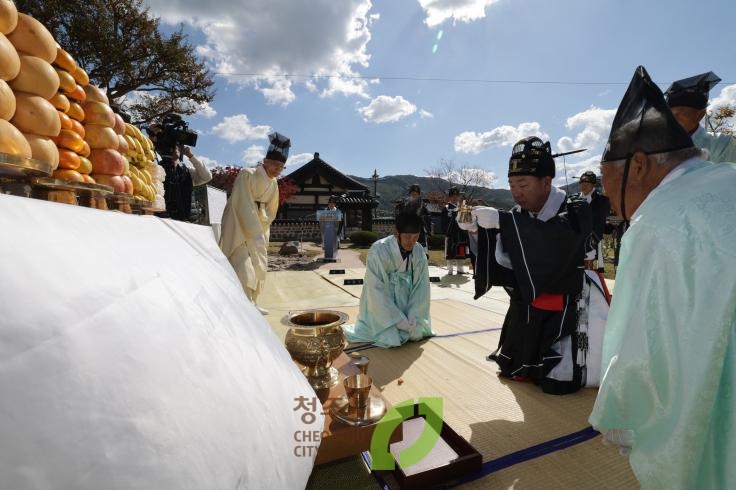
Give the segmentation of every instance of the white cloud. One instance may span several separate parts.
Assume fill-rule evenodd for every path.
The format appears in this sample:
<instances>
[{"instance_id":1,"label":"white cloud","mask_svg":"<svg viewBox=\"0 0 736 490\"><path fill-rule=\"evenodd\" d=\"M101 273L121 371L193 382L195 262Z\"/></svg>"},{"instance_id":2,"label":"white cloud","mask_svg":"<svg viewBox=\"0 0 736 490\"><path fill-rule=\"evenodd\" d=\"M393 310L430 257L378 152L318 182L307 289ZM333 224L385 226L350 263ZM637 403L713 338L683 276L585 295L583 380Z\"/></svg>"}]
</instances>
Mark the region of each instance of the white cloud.
<instances>
[{"instance_id":1,"label":"white cloud","mask_svg":"<svg viewBox=\"0 0 736 490\"><path fill-rule=\"evenodd\" d=\"M314 153L301 153L294 155L290 156L287 161L287 165L284 173L289 173L295 170L302 165L310 161L314 158Z\"/></svg>"},{"instance_id":2,"label":"white cloud","mask_svg":"<svg viewBox=\"0 0 736 490\"><path fill-rule=\"evenodd\" d=\"M238 141L262 139L267 137L268 133L272 131L271 127L267 125L262 125L252 126L246 114L240 114L235 116L225 117L222 122L214 126L211 132L215 135L232 143Z\"/></svg>"},{"instance_id":3,"label":"white cloud","mask_svg":"<svg viewBox=\"0 0 736 490\"><path fill-rule=\"evenodd\" d=\"M600 153L576 162L566 162L560 157L556 159L556 175L553 184L557 186L562 186L575 183L582 173L589 170L600 176L600 171L599 166L602 154Z\"/></svg>"},{"instance_id":4,"label":"white cloud","mask_svg":"<svg viewBox=\"0 0 736 490\"><path fill-rule=\"evenodd\" d=\"M217 112L209 103L205 102L206 103L199 104L193 116L198 117L202 117L207 119L211 119L217 115Z\"/></svg>"},{"instance_id":5,"label":"white cloud","mask_svg":"<svg viewBox=\"0 0 736 490\"><path fill-rule=\"evenodd\" d=\"M196 148L192 151L195 151L195 154L196 158L208 168L211 169L219 165L220 165L218 161L208 157L196 154Z\"/></svg>"},{"instance_id":6,"label":"white cloud","mask_svg":"<svg viewBox=\"0 0 736 490\"><path fill-rule=\"evenodd\" d=\"M248 165L253 165L261 161L265 155L267 149L263 146L256 145L252 145L243 152L241 160Z\"/></svg>"},{"instance_id":7,"label":"white cloud","mask_svg":"<svg viewBox=\"0 0 736 490\"><path fill-rule=\"evenodd\" d=\"M419 116L422 118L434 118L434 115L431 113L425 110L420 110L419 112Z\"/></svg>"},{"instance_id":8,"label":"white cloud","mask_svg":"<svg viewBox=\"0 0 736 490\"><path fill-rule=\"evenodd\" d=\"M611 125L617 109L606 110L592 106L587 110L569 117L566 122L566 128L571 130L582 126L582 130L573 137L566 136L559 139L557 143L557 147L561 152L565 152L580 148L594 149L605 142L610 132Z\"/></svg>"},{"instance_id":9,"label":"white cloud","mask_svg":"<svg viewBox=\"0 0 736 490\"><path fill-rule=\"evenodd\" d=\"M196 51L209 61L214 71L226 77L229 82L252 87L263 93L269 103L287 105L296 98L292 88L295 83L302 83L312 90L318 85L324 89L323 96L340 94L364 96L368 82L361 79L322 78L312 79L306 77L314 75L323 76L339 75L349 77L358 75L356 69L369 66L370 56L366 47L371 38L371 26L379 17L371 12L372 0L220 0L215 4L198 0L145 0L153 14L161 17L164 22L174 25L181 23L193 25L201 30L207 40ZM284 78L284 74L301 76L305 78Z\"/></svg>"},{"instance_id":10,"label":"white cloud","mask_svg":"<svg viewBox=\"0 0 736 490\"><path fill-rule=\"evenodd\" d=\"M469 23L486 17L486 8L498 2L500 0L417 0L425 13L425 22L428 27L433 27L443 23L448 19L452 19L454 25L458 22Z\"/></svg>"},{"instance_id":11,"label":"white cloud","mask_svg":"<svg viewBox=\"0 0 736 490\"><path fill-rule=\"evenodd\" d=\"M400 96L393 97L382 95L372 100L368 105L358 109L358 111L363 117L364 121L380 124L380 123L395 122L416 112L416 106Z\"/></svg>"},{"instance_id":12,"label":"white cloud","mask_svg":"<svg viewBox=\"0 0 736 490\"><path fill-rule=\"evenodd\" d=\"M521 139L528 136L537 136L545 141L550 137L542 131L538 122L525 122L516 127L506 125L498 127L486 132L479 133L470 131L461 133L454 138L454 148L456 152L462 153L477 154L490 148L508 146L512 145Z\"/></svg>"}]
</instances>

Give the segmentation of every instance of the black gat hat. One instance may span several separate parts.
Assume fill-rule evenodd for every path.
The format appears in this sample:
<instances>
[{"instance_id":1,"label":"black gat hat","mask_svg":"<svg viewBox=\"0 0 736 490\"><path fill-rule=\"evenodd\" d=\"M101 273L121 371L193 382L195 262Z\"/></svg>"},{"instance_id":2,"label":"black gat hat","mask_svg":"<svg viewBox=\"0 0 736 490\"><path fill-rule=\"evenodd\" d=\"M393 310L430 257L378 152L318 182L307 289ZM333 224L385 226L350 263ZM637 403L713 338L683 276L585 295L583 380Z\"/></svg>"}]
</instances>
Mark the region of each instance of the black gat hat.
<instances>
[{"instance_id":1,"label":"black gat hat","mask_svg":"<svg viewBox=\"0 0 736 490\"><path fill-rule=\"evenodd\" d=\"M660 89L652 80L644 67L638 66L614 118L606 147L601 159L604 162L630 158L636 150L649 154L673 151L693 146L691 138L673 116Z\"/></svg>"},{"instance_id":2,"label":"black gat hat","mask_svg":"<svg viewBox=\"0 0 736 490\"><path fill-rule=\"evenodd\" d=\"M722 80L710 70L709 72L687 78L673 82L664 94L669 107L673 107L684 106L699 109L705 109L708 103L709 91Z\"/></svg>"},{"instance_id":3,"label":"black gat hat","mask_svg":"<svg viewBox=\"0 0 736 490\"><path fill-rule=\"evenodd\" d=\"M549 176L554 178L555 174L555 165L549 142L544 142L539 138L535 136L531 136L520 140L514 145L509 163L508 177L529 175L539 177Z\"/></svg>"}]
</instances>

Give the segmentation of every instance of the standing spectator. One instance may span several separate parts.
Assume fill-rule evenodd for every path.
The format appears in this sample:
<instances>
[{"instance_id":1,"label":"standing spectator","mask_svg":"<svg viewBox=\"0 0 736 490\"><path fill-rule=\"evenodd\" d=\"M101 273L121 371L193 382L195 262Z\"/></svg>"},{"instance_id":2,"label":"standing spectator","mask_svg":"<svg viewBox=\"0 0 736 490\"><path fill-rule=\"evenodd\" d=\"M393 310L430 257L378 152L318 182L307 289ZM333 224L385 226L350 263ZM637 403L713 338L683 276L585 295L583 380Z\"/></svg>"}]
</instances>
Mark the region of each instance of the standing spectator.
<instances>
[{"instance_id":1,"label":"standing spectator","mask_svg":"<svg viewBox=\"0 0 736 490\"><path fill-rule=\"evenodd\" d=\"M429 220L429 212L421 197L421 187L417 184L412 184L408 189L408 195L398 201L395 210L395 217L402 213L413 213L419 216L421 220L422 226L420 231L419 242L424 248L426 253L428 250L427 236L431 231Z\"/></svg>"},{"instance_id":2,"label":"standing spectator","mask_svg":"<svg viewBox=\"0 0 736 490\"><path fill-rule=\"evenodd\" d=\"M161 138L162 129L159 124L152 124L147 130L161 158L159 163L164 169L165 173L164 188L164 199L166 207L166 215L173 219L183 221L191 221L192 209L192 192L194 187L205 184L213 179L211 171L195 157L190 147L173 143L169 138ZM186 156L191 166L184 164L181 156Z\"/></svg>"},{"instance_id":3,"label":"standing spectator","mask_svg":"<svg viewBox=\"0 0 736 490\"><path fill-rule=\"evenodd\" d=\"M456 266L458 274L465 274L465 263L469 255L469 246L468 233L459 227L456 220L460 202L460 193L457 187L453 186L448 191L448 202L443 211L441 222L442 229L445 236L445 258L447 262L448 275L453 275Z\"/></svg>"},{"instance_id":4,"label":"standing spectator","mask_svg":"<svg viewBox=\"0 0 736 490\"><path fill-rule=\"evenodd\" d=\"M269 134L270 145L266 156L261 164L254 168L243 169L234 182L232 192L223 213L220 247L234 268L247 296L262 314L268 314L267 310L255 304L265 283L267 270L267 250L271 225L278 211L279 197L277 178L283 170L289 153L290 139L278 133Z\"/></svg>"},{"instance_id":5,"label":"standing spectator","mask_svg":"<svg viewBox=\"0 0 736 490\"><path fill-rule=\"evenodd\" d=\"M590 204L592 217L593 220L592 225L591 242L589 247L590 251L586 254L585 265L586 269L595 270L603 274L604 270L604 265L602 247L602 242L608 216L610 212L610 202L608 198L599 192L596 187L597 181L597 176L591 171L585 171L580 178L580 186L581 190L578 197L585 200Z\"/></svg>"},{"instance_id":6,"label":"standing spectator","mask_svg":"<svg viewBox=\"0 0 736 490\"><path fill-rule=\"evenodd\" d=\"M631 223L624 236L614 295L603 346L603 366L606 371L589 422L605 435L603 440L622 445L642 489L736 489L736 413L733 400L736 393L736 250L732 245L736 236L736 164L703 162L700 151L672 115L659 88L641 65L636 71L616 113L601 164L602 182L618 215Z\"/></svg>"}]
</instances>

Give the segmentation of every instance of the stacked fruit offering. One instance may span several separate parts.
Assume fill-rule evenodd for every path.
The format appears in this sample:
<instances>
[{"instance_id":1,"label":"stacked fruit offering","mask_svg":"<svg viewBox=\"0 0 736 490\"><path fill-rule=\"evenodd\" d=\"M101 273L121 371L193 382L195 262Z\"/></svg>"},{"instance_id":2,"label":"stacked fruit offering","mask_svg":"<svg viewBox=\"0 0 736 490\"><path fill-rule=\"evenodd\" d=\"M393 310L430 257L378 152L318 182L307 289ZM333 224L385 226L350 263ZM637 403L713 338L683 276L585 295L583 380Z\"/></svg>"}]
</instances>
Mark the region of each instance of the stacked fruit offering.
<instances>
[{"instance_id":1,"label":"stacked fruit offering","mask_svg":"<svg viewBox=\"0 0 736 490\"><path fill-rule=\"evenodd\" d=\"M54 176L69 180L94 183L94 179L90 177L92 166L88 158L90 154L90 148L85 139L86 131L82 123L85 119L85 114L81 104L85 102L86 96L83 86L89 83L89 79L86 73L66 51L57 46L57 54L53 64L60 81L59 92L50 100L59 113L61 128L59 135L55 140L59 150L59 166Z\"/></svg>"},{"instance_id":2,"label":"stacked fruit offering","mask_svg":"<svg viewBox=\"0 0 736 490\"><path fill-rule=\"evenodd\" d=\"M117 192L123 193L129 190L132 193L132 182L129 189L122 177L125 173L128 162L118 150L120 143L115 127L117 122L116 115L111 108L106 94L96 86L90 84L85 86L86 100L82 106L85 114L84 126L86 133L85 139L91 149L90 158L92 165L92 176L97 183L110 186Z\"/></svg>"},{"instance_id":3,"label":"stacked fruit offering","mask_svg":"<svg viewBox=\"0 0 736 490\"><path fill-rule=\"evenodd\" d=\"M0 72L13 94L15 107L9 122L22 133L26 144L21 144L16 132L9 128L4 119L0 124L2 135L1 151L44 161L56 169L59 162L59 154L53 139L59 135L61 124L57 111L50 100L58 92L60 80L51 64L56 57L56 44L50 32L38 21L27 15L15 12L14 7L10 8L7 1L2 0L0 11L0 23L6 30L11 29L7 35L2 34L0 41ZM0 92L6 92L2 97L2 115L7 117L10 113L10 98L3 83Z\"/></svg>"}]
</instances>

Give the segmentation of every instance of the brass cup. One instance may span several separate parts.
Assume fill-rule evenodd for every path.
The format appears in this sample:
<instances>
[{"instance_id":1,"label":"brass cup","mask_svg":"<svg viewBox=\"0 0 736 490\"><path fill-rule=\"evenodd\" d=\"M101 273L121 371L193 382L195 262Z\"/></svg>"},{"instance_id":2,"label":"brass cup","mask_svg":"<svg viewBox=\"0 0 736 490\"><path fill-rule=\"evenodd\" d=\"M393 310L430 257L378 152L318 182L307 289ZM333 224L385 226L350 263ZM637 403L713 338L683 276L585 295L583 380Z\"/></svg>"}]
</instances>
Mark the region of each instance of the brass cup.
<instances>
[{"instance_id":1,"label":"brass cup","mask_svg":"<svg viewBox=\"0 0 736 490\"><path fill-rule=\"evenodd\" d=\"M367 372L370 361L369 357L366 356L359 353L351 353L350 357L352 364L358 368L362 374L367 374Z\"/></svg>"},{"instance_id":2,"label":"brass cup","mask_svg":"<svg viewBox=\"0 0 736 490\"><path fill-rule=\"evenodd\" d=\"M472 223L473 219L472 214L472 206L465 204L464 200L462 204L459 208L457 221L460 223Z\"/></svg>"},{"instance_id":3,"label":"brass cup","mask_svg":"<svg viewBox=\"0 0 736 490\"><path fill-rule=\"evenodd\" d=\"M369 397L370 390L372 385L372 379L369 375L362 374L347 376L343 382L348 399L348 403L351 408L362 408L366 407Z\"/></svg>"}]
</instances>

